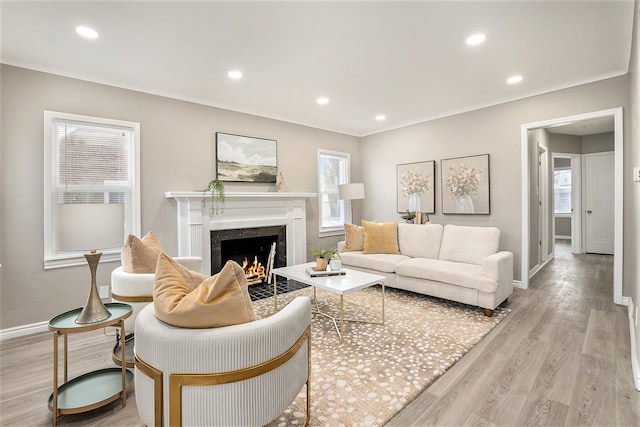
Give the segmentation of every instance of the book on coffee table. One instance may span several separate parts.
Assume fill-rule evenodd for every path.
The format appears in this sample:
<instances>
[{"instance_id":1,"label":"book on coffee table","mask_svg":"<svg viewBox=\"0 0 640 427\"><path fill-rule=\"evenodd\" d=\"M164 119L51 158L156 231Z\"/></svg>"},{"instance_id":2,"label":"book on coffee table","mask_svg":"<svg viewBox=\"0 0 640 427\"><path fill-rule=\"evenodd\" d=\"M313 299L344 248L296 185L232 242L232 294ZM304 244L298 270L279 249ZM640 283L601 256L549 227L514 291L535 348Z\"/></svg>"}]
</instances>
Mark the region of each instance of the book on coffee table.
<instances>
[{"instance_id":1,"label":"book on coffee table","mask_svg":"<svg viewBox=\"0 0 640 427\"><path fill-rule=\"evenodd\" d=\"M335 271L317 270L315 267L311 266L310 267L306 267L305 272L311 277L319 277L334 276L345 275L346 273L343 269Z\"/></svg>"}]
</instances>

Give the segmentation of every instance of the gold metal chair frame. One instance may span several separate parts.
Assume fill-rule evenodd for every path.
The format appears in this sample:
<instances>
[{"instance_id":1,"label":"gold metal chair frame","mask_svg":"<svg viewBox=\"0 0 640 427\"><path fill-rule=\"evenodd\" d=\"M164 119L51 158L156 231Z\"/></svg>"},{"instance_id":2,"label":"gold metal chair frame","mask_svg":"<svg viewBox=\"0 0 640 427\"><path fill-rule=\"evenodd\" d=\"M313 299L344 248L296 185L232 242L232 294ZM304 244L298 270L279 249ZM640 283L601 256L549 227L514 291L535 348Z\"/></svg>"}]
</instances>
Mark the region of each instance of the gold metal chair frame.
<instances>
[{"instance_id":1,"label":"gold metal chair frame","mask_svg":"<svg viewBox=\"0 0 640 427\"><path fill-rule=\"evenodd\" d=\"M119 302L132 303L153 302L153 295L133 296L124 296L116 294L111 291L111 297ZM115 364L119 366L122 362L116 355L116 349L120 344L116 341L112 354L112 359ZM125 366L128 368L133 368L136 362L130 361L125 361Z\"/></svg>"},{"instance_id":2,"label":"gold metal chair frame","mask_svg":"<svg viewBox=\"0 0 640 427\"><path fill-rule=\"evenodd\" d=\"M311 346L311 326L307 328L294 344L285 352L263 363L243 369L221 373L199 374L184 373L180 374L170 374L169 379L169 426L180 426L182 421L182 397L181 392L183 386L203 386L218 385L242 381L262 375L275 369L287 362L301 349L306 339L307 345L307 370L306 393L306 413L303 427L308 425L310 417L310 374L311 366L310 362ZM135 358L137 368L154 382L154 426L162 426L163 408L163 373L156 368L146 363L136 353Z\"/></svg>"}]
</instances>

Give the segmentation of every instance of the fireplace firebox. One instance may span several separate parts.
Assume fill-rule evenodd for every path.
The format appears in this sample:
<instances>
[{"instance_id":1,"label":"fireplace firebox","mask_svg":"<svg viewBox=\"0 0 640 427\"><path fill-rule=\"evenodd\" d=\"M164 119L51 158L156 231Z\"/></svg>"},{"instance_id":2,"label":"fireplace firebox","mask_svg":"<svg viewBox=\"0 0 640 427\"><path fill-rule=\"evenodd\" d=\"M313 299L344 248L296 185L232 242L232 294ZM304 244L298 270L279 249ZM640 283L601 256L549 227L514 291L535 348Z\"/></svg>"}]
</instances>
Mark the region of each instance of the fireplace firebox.
<instances>
[{"instance_id":1,"label":"fireplace firebox","mask_svg":"<svg viewBox=\"0 0 640 427\"><path fill-rule=\"evenodd\" d=\"M259 284L267 281L266 272L268 268L269 256L273 247L275 250L274 255L273 268L287 265L286 238L286 225L224 230L210 230L211 252L211 275L215 274L220 271L223 265L230 260L235 261L245 269L245 273L250 284Z\"/></svg>"}]
</instances>

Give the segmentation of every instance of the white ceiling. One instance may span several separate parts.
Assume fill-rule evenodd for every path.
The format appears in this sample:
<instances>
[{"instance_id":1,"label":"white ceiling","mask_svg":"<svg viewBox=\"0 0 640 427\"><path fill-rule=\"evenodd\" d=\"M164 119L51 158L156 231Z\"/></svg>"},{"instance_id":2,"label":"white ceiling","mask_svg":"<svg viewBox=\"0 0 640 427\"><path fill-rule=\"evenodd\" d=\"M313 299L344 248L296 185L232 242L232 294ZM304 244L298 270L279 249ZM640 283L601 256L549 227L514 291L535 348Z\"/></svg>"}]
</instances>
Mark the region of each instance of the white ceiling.
<instances>
[{"instance_id":1,"label":"white ceiling","mask_svg":"<svg viewBox=\"0 0 640 427\"><path fill-rule=\"evenodd\" d=\"M547 129L550 133L580 136L592 135L614 131L614 116L604 117L584 120L567 123L562 123L555 126L549 127Z\"/></svg>"},{"instance_id":2,"label":"white ceiling","mask_svg":"<svg viewBox=\"0 0 640 427\"><path fill-rule=\"evenodd\" d=\"M2 1L0 61L4 63L234 110L359 136L624 74L629 67L634 0L588 1L524 1L322 2L118 2ZM91 26L101 34L97 40L80 39L74 30L77 25ZM475 47L466 46L465 38L476 32L486 33L486 43ZM229 69L240 69L245 76L237 82L226 77ZM505 81L512 74L521 74L525 79L518 85L507 85ZM327 96L331 101L322 107L315 102L318 96ZM386 114L386 121L375 121L377 114Z\"/></svg>"}]
</instances>

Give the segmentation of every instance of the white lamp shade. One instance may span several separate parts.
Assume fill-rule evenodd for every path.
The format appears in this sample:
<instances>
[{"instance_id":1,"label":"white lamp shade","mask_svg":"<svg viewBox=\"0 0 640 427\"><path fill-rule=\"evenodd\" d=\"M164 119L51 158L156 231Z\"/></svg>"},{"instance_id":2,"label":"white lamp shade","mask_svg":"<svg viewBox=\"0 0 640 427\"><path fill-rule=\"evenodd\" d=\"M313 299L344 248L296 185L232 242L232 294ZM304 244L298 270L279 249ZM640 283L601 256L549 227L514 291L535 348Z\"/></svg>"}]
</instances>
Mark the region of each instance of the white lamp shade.
<instances>
[{"instance_id":1,"label":"white lamp shade","mask_svg":"<svg viewBox=\"0 0 640 427\"><path fill-rule=\"evenodd\" d=\"M88 251L115 247L124 244L124 204L58 204L56 215L56 243L57 249L71 251Z\"/></svg>"},{"instance_id":2,"label":"white lamp shade","mask_svg":"<svg viewBox=\"0 0 640 427\"><path fill-rule=\"evenodd\" d=\"M349 183L345 184L339 185L339 200L349 200L364 199L365 195L364 184L362 183Z\"/></svg>"}]
</instances>

